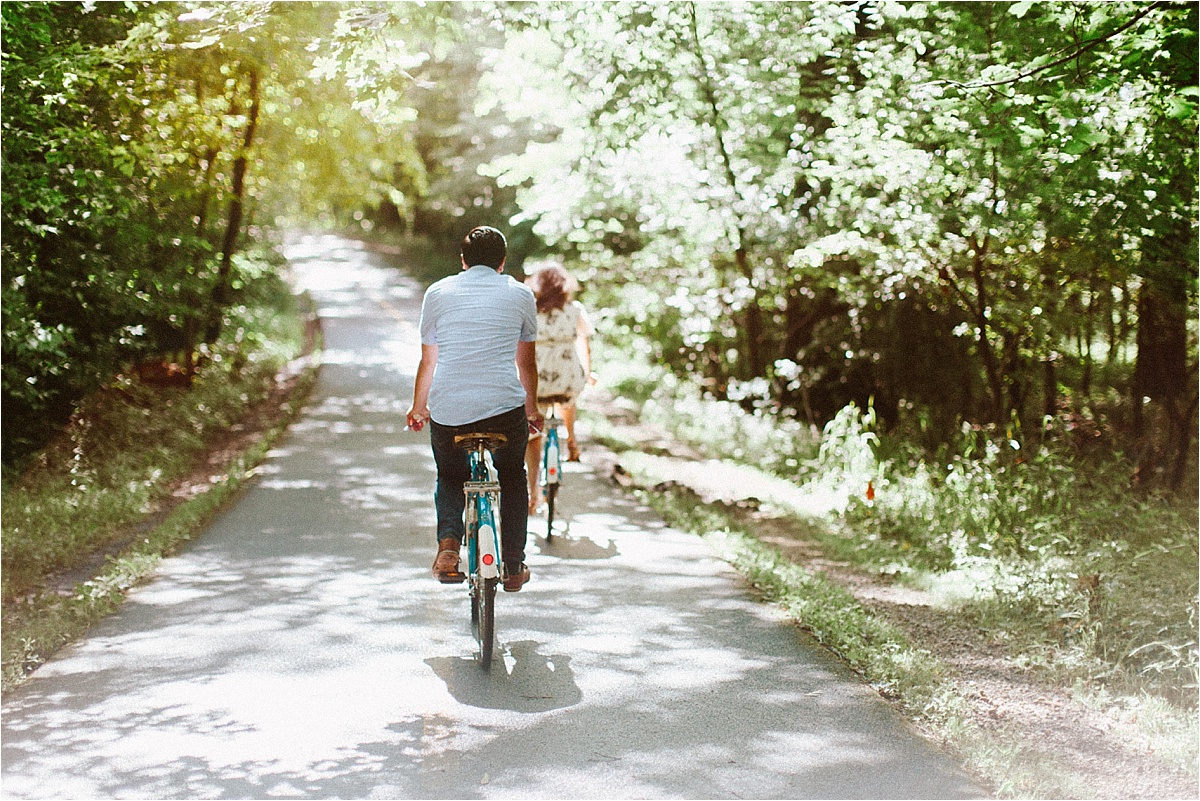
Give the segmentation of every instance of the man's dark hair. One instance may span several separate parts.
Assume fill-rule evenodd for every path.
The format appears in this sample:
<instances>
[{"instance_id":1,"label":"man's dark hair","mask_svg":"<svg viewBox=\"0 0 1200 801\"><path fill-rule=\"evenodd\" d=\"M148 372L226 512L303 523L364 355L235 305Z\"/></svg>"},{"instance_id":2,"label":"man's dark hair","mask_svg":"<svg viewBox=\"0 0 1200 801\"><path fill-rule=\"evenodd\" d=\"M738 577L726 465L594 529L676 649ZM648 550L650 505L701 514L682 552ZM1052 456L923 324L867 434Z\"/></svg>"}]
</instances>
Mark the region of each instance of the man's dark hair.
<instances>
[{"instance_id":1,"label":"man's dark hair","mask_svg":"<svg viewBox=\"0 0 1200 801\"><path fill-rule=\"evenodd\" d=\"M470 231L463 239L461 247L461 255L466 266L485 265L497 270L503 264L506 256L506 241L504 235L498 230L489 226L479 226Z\"/></svg>"}]
</instances>

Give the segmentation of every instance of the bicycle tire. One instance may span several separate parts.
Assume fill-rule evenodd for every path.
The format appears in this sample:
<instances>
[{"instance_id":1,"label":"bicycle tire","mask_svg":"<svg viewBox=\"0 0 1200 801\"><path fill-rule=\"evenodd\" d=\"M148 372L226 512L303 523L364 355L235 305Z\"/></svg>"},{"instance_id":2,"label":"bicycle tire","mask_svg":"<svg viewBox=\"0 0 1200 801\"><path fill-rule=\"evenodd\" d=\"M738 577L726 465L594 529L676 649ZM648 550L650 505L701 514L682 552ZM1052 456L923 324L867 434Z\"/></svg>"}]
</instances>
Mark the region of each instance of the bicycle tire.
<instances>
[{"instance_id":1,"label":"bicycle tire","mask_svg":"<svg viewBox=\"0 0 1200 801\"><path fill-rule=\"evenodd\" d=\"M480 661L484 670L489 670L493 657L495 638L495 628L494 603L498 579L483 579L473 597L473 607L472 614L477 623L477 636L480 647Z\"/></svg>"},{"instance_id":2,"label":"bicycle tire","mask_svg":"<svg viewBox=\"0 0 1200 801\"><path fill-rule=\"evenodd\" d=\"M474 636L478 638L479 616L480 607L478 600L480 579L478 572L478 535L476 524L472 524L467 533L468 557L468 585L471 613L471 631Z\"/></svg>"},{"instance_id":3,"label":"bicycle tire","mask_svg":"<svg viewBox=\"0 0 1200 801\"><path fill-rule=\"evenodd\" d=\"M477 588L477 584L473 579L470 591L471 620L472 634L478 639L479 633L480 605L478 601L479 590Z\"/></svg>"},{"instance_id":4,"label":"bicycle tire","mask_svg":"<svg viewBox=\"0 0 1200 801\"><path fill-rule=\"evenodd\" d=\"M547 516L547 540L553 536L553 526L556 498L559 486L558 484L549 484L546 488Z\"/></svg>"}]
</instances>

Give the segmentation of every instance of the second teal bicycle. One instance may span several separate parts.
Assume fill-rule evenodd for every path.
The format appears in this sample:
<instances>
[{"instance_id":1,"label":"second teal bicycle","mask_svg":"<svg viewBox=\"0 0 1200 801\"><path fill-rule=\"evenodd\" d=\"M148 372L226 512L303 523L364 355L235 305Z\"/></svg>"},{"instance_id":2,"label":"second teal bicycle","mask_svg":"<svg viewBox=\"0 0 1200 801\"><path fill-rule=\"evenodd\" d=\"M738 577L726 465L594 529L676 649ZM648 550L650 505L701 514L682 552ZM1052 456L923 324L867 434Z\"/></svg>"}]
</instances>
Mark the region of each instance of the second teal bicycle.
<instances>
[{"instance_id":1,"label":"second teal bicycle","mask_svg":"<svg viewBox=\"0 0 1200 801\"><path fill-rule=\"evenodd\" d=\"M554 521L557 497L562 484L562 464L561 445L558 428L562 421L558 414L558 404L571 401L567 396L550 396L539 399L543 402L550 404L545 419L540 464L539 486L545 504L547 525L546 534L547 540L554 536Z\"/></svg>"}]
</instances>

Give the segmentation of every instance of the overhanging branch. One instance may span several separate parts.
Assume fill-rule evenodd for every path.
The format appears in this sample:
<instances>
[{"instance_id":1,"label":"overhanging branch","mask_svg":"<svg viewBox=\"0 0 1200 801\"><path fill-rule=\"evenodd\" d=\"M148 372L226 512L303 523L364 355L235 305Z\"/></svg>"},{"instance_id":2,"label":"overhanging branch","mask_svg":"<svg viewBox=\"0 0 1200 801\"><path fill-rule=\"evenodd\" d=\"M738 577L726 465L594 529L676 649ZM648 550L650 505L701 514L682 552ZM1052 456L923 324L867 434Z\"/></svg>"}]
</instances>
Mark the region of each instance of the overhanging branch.
<instances>
[{"instance_id":1,"label":"overhanging branch","mask_svg":"<svg viewBox=\"0 0 1200 801\"><path fill-rule=\"evenodd\" d=\"M934 84L946 84L969 90L994 87L1013 84L1029 79L1040 73L1062 65L1078 58L1090 50L1132 27L1155 10L1167 7L1170 3L1160 0L1148 6L1123 25L1105 35L1083 42L1070 53L1046 64L1024 71L1011 78L987 82L965 83L948 79L930 82Z\"/></svg>"}]
</instances>

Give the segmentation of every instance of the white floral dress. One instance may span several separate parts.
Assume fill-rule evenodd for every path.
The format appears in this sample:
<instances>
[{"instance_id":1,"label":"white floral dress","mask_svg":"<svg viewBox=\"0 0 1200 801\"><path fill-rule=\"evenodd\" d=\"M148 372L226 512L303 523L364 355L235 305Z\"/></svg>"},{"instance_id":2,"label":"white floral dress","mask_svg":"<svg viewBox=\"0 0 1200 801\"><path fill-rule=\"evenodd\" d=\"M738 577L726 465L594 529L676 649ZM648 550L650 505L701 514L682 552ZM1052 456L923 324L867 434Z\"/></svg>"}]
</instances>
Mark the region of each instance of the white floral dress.
<instances>
[{"instance_id":1,"label":"white floral dress","mask_svg":"<svg viewBox=\"0 0 1200 801\"><path fill-rule=\"evenodd\" d=\"M585 368L581 361L576 341L580 336L590 337L594 332L583 306L577 301L571 301L562 308L538 313L537 357L540 398L563 395L573 399L580 393L586 384Z\"/></svg>"}]
</instances>

